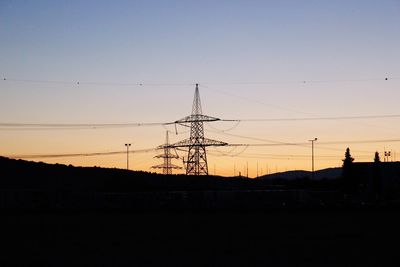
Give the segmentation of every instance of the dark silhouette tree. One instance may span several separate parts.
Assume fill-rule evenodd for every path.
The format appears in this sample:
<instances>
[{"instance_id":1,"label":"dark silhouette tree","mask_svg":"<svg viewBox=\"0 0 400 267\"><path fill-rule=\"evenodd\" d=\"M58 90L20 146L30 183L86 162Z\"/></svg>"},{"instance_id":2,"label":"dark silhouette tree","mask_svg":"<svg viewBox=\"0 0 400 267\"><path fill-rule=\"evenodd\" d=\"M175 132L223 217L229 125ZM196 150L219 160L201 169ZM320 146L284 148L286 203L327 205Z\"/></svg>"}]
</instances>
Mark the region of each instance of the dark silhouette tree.
<instances>
[{"instance_id":1,"label":"dark silhouette tree","mask_svg":"<svg viewBox=\"0 0 400 267\"><path fill-rule=\"evenodd\" d=\"M347 147L345 154L345 159L343 161L343 168L347 167L345 166L349 166L353 163L354 159L351 155L350 153L350 149L348 148Z\"/></svg>"},{"instance_id":2,"label":"dark silhouette tree","mask_svg":"<svg viewBox=\"0 0 400 267\"><path fill-rule=\"evenodd\" d=\"M381 182L381 162L380 157L378 152L375 152L374 163L373 167L372 186L372 191L374 199L372 200L379 201L380 199L382 187Z\"/></svg>"},{"instance_id":3,"label":"dark silhouette tree","mask_svg":"<svg viewBox=\"0 0 400 267\"><path fill-rule=\"evenodd\" d=\"M354 191L356 186L355 180L352 174L352 167L354 159L351 155L350 153L350 149L348 148L347 148L345 153L345 157L343 161L343 167L342 165L343 174L342 172L343 179L343 183L344 189L346 193L350 193Z\"/></svg>"},{"instance_id":4,"label":"dark silhouette tree","mask_svg":"<svg viewBox=\"0 0 400 267\"><path fill-rule=\"evenodd\" d=\"M380 153L376 151L375 154L374 158L374 162L377 163L381 162L379 154Z\"/></svg>"}]
</instances>

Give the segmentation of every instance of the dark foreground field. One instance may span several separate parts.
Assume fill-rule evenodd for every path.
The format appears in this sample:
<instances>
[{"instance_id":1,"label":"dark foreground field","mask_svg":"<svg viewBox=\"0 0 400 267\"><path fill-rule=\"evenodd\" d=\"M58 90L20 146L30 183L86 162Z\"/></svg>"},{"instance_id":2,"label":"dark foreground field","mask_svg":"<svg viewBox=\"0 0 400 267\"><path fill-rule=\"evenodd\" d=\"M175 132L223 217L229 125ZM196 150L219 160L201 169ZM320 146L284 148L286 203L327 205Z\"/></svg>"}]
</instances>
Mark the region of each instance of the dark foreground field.
<instances>
[{"instance_id":1,"label":"dark foreground field","mask_svg":"<svg viewBox=\"0 0 400 267\"><path fill-rule=\"evenodd\" d=\"M284 211L274 211L266 212L171 212L167 213L93 212L33 212L23 213L3 212L1 219L1 240L3 247L1 251L1 266L15 265L58 266L92 265L103 266L286 266L399 266L400 221L397 210L378 210Z\"/></svg>"}]
</instances>

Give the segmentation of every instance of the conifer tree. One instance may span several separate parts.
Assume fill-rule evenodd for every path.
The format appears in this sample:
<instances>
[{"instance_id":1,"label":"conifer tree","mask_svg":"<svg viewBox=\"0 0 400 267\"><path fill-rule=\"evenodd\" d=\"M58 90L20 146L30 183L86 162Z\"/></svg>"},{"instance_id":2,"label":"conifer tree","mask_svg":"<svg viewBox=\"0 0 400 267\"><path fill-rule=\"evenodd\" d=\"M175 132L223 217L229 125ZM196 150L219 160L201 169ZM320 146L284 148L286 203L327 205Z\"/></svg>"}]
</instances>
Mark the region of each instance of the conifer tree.
<instances>
[{"instance_id":1,"label":"conifer tree","mask_svg":"<svg viewBox=\"0 0 400 267\"><path fill-rule=\"evenodd\" d=\"M342 175L343 179L343 184L345 192L350 193L354 191L355 189L355 184L354 177L352 177L352 164L354 160L350 153L350 149L348 148L347 148L345 153L345 157L343 161L343 166L342 171L343 171Z\"/></svg>"},{"instance_id":2,"label":"conifer tree","mask_svg":"<svg viewBox=\"0 0 400 267\"><path fill-rule=\"evenodd\" d=\"M351 164L352 162L353 164L354 159L351 155L350 153L350 149L348 148L347 147L345 154L345 159L343 161L343 168L345 168Z\"/></svg>"},{"instance_id":3,"label":"conifer tree","mask_svg":"<svg viewBox=\"0 0 400 267\"><path fill-rule=\"evenodd\" d=\"M379 154L380 153L376 151L375 153L374 162L376 163L380 163L381 162Z\"/></svg>"}]
</instances>

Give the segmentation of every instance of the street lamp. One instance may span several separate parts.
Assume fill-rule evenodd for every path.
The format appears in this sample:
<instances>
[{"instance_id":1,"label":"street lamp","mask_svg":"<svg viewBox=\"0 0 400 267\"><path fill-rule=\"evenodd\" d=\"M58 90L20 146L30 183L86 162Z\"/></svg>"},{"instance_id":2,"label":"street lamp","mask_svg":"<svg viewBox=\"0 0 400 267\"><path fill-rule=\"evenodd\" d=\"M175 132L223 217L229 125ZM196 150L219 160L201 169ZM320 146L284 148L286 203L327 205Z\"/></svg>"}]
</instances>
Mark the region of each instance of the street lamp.
<instances>
[{"instance_id":1,"label":"street lamp","mask_svg":"<svg viewBox=\"0 0 400 267\"><path fill-rule=\"evenodd\" d=\"M127 147L127 170L129 170L129 148L131 145L132 144L128 143L124 145Z\"/></svg>"},{"instance_id":2,"label":"street lamp","mask_svg":"<svg viewBox=\"0 0 400 267\"><path fill-rule=\"evenodd\" d=\"M315 143L318 139L319 138L315 138L312 140L307 140L312 143L312 178L314 181L314 141Z\"/></svg>"}]
</instances>

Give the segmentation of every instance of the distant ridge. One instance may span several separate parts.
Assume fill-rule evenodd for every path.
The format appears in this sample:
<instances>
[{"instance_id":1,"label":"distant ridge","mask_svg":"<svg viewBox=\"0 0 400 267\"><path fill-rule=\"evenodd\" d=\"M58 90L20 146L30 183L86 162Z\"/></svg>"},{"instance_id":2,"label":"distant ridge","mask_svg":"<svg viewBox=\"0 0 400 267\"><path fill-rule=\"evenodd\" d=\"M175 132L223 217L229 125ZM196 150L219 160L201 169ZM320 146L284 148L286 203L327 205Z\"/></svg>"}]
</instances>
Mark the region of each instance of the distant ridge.
<instances>
[{"instance_id":1,"label":"distant ridge","mask_svg":"<svg viewBox=\"0 0 400 267\"><path fill-rule=\"evenodd\" d=\"M128 171L124 169L95 167L78 167L70 165L58 164L49 164L40 162L12 159L6 157L0 156L0 166L6 177L10 177L22 175L26 178L34 176L46 176L51 175L55 179L68 176L70 179L76 176L84 175L86 181L86 177L112 176L122 178L134 177L137 179L164 180L167 176L143 171ZM289 181L298 179L311 178L311 171L295 170L260 176L256 179L247 179L243 176L237 176L233 177L225 176L206 176L194 178L193 176L179 175L168 175L169 183L173 183L179 180L178 184L186 184L194 179L196 183L200 180L207 180L215 182L229 183L233 181L246 181L245 183L253 184L257 181L280 180L285 180ZM316 181L326 179L330 180L340 178L342 174L342 168L329 168L316 171L314 176Z\"/></svg>"},{"instance_id":2,"label":"distant ridge","mask_svg":"<svg viewBox=\"0 0 400 267\"><path fill-rule=\"evenodd\" d=\"M275 173L274 174L264 175L257 178L260 179L281 179L290 180L297 179L310 178L311 180L312 174L310 171L298 170L294 170L296 171L291 171ZM329 168L325 169L319 170L314 173L315 180L329 179L333 179L340 178L340 177L342 173L342 168Z\"/></svg>"},{"instance_id":3,"label":"distant ridge","mask_svg":"<svg viewBox=\"0 0 400 267\"><path fill-rule=\"evenodd\" d=\"M0 156L0 168L2 176L0 180L0 209L51 210L66 210L70 209L89 210L139 210L143 211L156 210L193 210L228 209L241 210L273 208L292 207L309 207L330 202L333 206L341 197L339 186L339 180L331 179L310 180L304 178L309 172L296 171L271 175L260 179L253 179L242 177L232 177L180 175L164 175L140 171L93 167L75 167L71 165L51 164L5 158ZM328 178L340 173L340 169L318 171L318 177Z\"/></svg>"}]
</instances>

